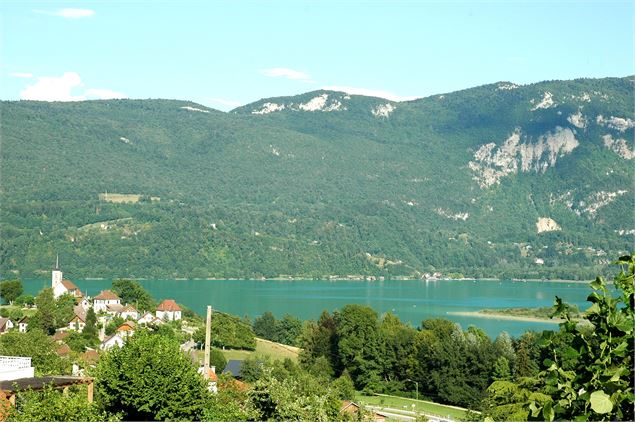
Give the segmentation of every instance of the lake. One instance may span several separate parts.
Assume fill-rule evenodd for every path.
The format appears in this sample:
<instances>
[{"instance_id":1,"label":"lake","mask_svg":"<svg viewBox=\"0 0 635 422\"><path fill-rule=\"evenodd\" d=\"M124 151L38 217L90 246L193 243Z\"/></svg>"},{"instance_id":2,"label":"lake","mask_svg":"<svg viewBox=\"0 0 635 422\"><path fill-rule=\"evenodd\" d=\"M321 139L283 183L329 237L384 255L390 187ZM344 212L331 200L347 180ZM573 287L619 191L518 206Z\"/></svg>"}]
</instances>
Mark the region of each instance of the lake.
<instances>
[{"instance_id":1,"label":"lake","mask_svg":"<svg viewBox=\"0 0 635 422\"><path fill-rule=\"evenodd\" d=\"M391 312L416 327L425 319L439 317L458 322L465 329L472 324L481 328L494 338L503 330L515 337L528 330L558 329L557 324L475 318L448 314L448 312L476 311L484 308L541 307L551 306L556 295L582 309L588 308L586 298L591 291L587 283L538 282L475 280L403 281L390 280L382 281L291 281L269 280L265 281L243 280L139 280L140 284L150 292L155 299L172 298L203 315L208 304L215 309L242 317L246 315L253 318L269 310L278 318L288 313L302 319L317 319L323 310L333 311L351 303L368 305L380 313ZM80 280L73 280L84 293L94 296L111 286L111 280ZM24 280L25 293L35 294L42 288L50 285L50 280Z\"/></svg>"}]
</instances>

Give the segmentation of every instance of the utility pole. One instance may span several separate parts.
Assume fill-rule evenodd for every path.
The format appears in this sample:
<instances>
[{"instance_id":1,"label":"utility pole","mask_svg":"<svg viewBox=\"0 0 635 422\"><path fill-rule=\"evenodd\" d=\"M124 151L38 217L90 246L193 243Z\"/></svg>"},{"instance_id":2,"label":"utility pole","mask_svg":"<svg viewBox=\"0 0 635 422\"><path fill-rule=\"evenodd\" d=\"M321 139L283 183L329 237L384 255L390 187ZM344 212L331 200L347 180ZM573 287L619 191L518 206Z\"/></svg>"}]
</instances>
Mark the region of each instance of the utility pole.
<instances>
[{"instance_id":1,"label":"utility pole","mask_svg":"<svg viewBox=\"0 0 635 422\"><path fill-rule=\"evenodd\" d=\"M209 372L210 364L210 353L211 331L211 321L212 307L208 305L207 307L206 328L205 346L204 361L204 374L207 378Z\"/></svg>"},{"instance_id":2,"label":"utility pole","mask_svg":"<svg viewBox=\"0 0 635 422\"><path fill-rule=\"evenodd\" d=\"M411 379L407 379L404 381L410 381L414 383L415 383L416 391L416 398L418 401L418 382Z\"/></svg>"}]
</instances>

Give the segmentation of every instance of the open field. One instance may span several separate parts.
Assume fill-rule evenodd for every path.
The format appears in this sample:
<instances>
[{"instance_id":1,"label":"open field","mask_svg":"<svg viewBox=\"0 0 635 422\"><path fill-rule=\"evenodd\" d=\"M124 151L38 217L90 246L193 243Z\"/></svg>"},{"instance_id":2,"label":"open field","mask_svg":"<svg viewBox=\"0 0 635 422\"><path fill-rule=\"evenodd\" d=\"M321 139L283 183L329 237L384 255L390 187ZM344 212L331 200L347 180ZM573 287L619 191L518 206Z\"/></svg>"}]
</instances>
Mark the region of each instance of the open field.
<instances>
[{"instance_id":1,"label":"open field","mask_svg":"<svg viewBox=\"0 0 635 422\"><path fill-rule=\"evenodd\" d=\"M547 323L558 324L564 321L563 319L557 318L552 319L527 316L521 316L511 315L503 313L488 312L478 311L459 311L455 312L447 312L448 315L452 315L491 319L507 320L529 322L538 322Z\"/></svg>"},{"instance_id":2,"label":"open field","mask_svg":"<svg viewBox=\"0 0 635 422\"><path fill-rule=\"evenodd\" d=\"M138 203L142 195L138 194L129 194L107 193L101 193L98 198L102 201L114 203Z\"/></svg>"},{"instance_id":3,"label":"open field","mask_svg":"<svg viewBox=\"0 0 635 422\"><path fill-rule=\"evenodd\" d=\"M444 405L428 401L411 399L385 395L379 395L369 396L359 393L356 397L357 402L360 404L391 408L412 411L414 405L414 411L422 412L443 417L448 417L454 420L459 420L464 418L467 410L457 407Z\"/></svg>"},{"instance_id":4,"label":"open field","mask_svg":"<svg viewBox=\"0 0 635 422\"><path fill-rule=\"evenodd\" d=\"M33 308L21 308L20 306L14 305L0 305L0 309L5 312L8 312L21 311L23 315L28 316L32 316L36 313L37 309Z\"/></svg>"},{"instance_id":5,"label":"open field","mask_svg":"<svg viewBox=\"0 0 635 422\"><path fill-rule=\"evenodd\" d=\"M264 339L256 338L257 343L255 351L239 350L230 349L222 350L221 351L227 360L234 359L239 360L243 360L253 355L259 355L268 356L273 360L281 360L287 358L297 361L299 352L299 348L272 342Z\"/></svg>"}]
</instances>

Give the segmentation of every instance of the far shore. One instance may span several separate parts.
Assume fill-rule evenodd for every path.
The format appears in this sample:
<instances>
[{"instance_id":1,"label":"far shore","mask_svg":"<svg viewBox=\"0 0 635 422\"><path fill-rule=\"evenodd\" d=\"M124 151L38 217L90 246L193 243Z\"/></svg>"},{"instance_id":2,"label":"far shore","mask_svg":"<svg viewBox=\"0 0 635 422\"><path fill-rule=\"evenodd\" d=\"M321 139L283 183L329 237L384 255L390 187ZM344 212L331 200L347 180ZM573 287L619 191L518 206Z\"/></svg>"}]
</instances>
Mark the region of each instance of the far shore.
<instances>
[{"instance_id":1,"label":"far shore","mask_svg":"<svg viewBox=\"0 0 635 422\"><path fill-rule=\"evenodd\" d=\"M543 323L558 324L564 322L564 320L560 318L553 318L553 319L533 317L517 316L508 315L495 313L486 313L479 311L451 311L446 313L450 315L470 317L490 319L504 320L508 320L526 322L536 322Z\"/></svg>"}]
</instances>

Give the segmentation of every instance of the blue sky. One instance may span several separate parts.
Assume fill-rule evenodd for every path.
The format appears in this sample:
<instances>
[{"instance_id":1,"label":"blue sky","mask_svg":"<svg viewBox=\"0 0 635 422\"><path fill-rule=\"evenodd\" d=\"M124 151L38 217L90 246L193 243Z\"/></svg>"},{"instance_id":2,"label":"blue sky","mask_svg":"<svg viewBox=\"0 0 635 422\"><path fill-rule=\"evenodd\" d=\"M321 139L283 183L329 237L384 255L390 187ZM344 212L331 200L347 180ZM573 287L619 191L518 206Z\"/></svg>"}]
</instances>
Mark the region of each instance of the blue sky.
<instances>
[{"instance_id":1,"label":"blue sky","mask_svg":"<svg viewBox=\"0 0 635 422\"><path fill-rule=\"evenodd\" d=\"M5 0L0 6L1 15L0 64L0 95L1 99L80 100L118 97L184 99L224 111L266 97L297 94L325 87L398 100L427 96L499 81L525 84L544 80L635 75L634 42L635 1L503 1L497 2L417 1L329 1L319 2L227 1L82 1L70 2Z\"/></svg>"}]
</instances>

